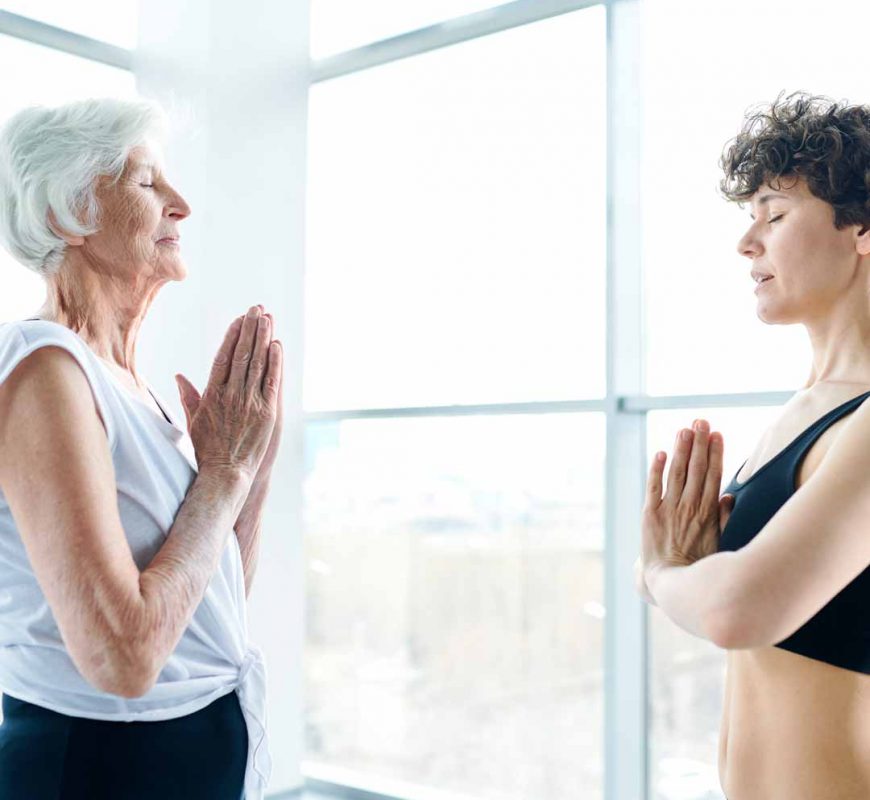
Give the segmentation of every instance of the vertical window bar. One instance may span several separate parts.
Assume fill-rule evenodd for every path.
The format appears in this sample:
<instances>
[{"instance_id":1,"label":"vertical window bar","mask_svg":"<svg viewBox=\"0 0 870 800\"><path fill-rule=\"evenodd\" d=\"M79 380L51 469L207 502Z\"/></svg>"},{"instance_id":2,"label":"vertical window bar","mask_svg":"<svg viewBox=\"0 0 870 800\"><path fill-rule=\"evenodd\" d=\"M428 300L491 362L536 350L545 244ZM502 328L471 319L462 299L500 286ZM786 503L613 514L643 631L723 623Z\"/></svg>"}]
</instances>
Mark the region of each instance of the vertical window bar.
<instances>
[{"instance_id":1,"label":"vertical window bar","mask_svg":"<svg viewBox=\"0 0 870 800\"><path fill-rule=\"evenodd\" d=\"M626 412L619 396L643 393L643 303L640 249L640 143L639 0L608 0L607 7L607 403L606 474L605 485L605 712L604 716L605 800L646 799L648 790L647 719L647 608L634 589L632 568L639 551L640 535L638 512L645 488L646 414Z\"/></svg>"}]
</instances>

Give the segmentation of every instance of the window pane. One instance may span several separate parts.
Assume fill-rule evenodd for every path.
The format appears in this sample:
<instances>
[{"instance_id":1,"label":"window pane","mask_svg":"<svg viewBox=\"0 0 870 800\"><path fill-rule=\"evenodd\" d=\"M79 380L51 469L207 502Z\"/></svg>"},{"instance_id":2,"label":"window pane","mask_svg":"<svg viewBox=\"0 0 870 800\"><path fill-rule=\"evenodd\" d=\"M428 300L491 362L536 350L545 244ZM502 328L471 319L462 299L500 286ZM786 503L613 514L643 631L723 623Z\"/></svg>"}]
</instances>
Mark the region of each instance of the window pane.
<instances>
[{"instance_id":1,"label":"window pane","mask_svg":"<svg viewBox=\"0 0 870 800\"><path fill-rule=\"evenodd\" d=\"M106 96L135 97L135 78L130 72L103 65L0 34L0 74L25 76L19 80L4 82L0 100L0 126L15 112L27 106L41 104L52 105L92 96ZM0 286L4 287L0 295L0 321L24 318L35 312L45 299L44 281L37 275L18 263L4 248L0 246Z\"/></svg>"},{"instance_id":2,"label":"window pane","mask_svg":"<svg viewBox=\"0 0 870 800\"><path fill-rule=\"evenodd\" d=\"M598 6L319 84L312 88L310 108L305 381L305 409L522 401L600 396L604 393L605 314L605 14Z\"/></svg>"},{"instance_id":3,"label":"window pane","mask_svg":"<svg viewBox=\"0 0 870 800\"><path fill-rule=\"evenodd\" d=\"M400 0L368 0L362 3L357 0L311 0L311 29L310 36L312 57L317 58L347 50L461 16L497 6L497 0Z\"/></svg>"},{"instance_id":4,"label":"window pane","mask_svg":"<svg viewBox=\"0 0 870 800\"><path fill-rule=\"evenodd\" d=\"M796 389L810 374L811 354L804 326L762 323L757 317L750 259L737 253L736 244L750 223L748 206L742 211L719 196L717 188L722 172L716 164L727 141L738 133L748 106L773 100L780 91L806 90L856 102L867 102L866 31L870 22L870 7L845 0L831 0L820 14L818 4L783 0L713 0L699 4L693 0L646 0L641 6L643 17L643 192L645 196L643 234L647 327L647 390L650 394ZM811 47L778 47L773 42L813 42Z\"/></svg>"},{"instance_id":5,"label":"window pane","mask_svg":"<svg viewBox=\"0 0 870 800\"><path fill-rule=\"evenodd\" d=\"M67 0L3 0L0 9L24 16L95 39L111 43L129 49L136 48L139 0L114 0L110 3L103 0L76 0L75 4Z\"/></svg>"},{"instance_id":6,"label":"window pane","mask_svg":"<svg viewBox=\"0 0 870 800\"><path fill-rule=\"evenodd\" d=\"M650 736L650 800L724 800L718 773L718 748L722 718L727 653L706 640L693 636L676 625L658 608L650 607L650 701L652 712ZM713 429L723 433L725 445L721 493L753 450L764 431L783 411L777 406L745 408L687 408L648 413L647 467L657 449L668 453L665 481L672 457L677 430L689 426L697 416L706 419Z\"/></svg>"},{"instance_id":7,"label":"window pane","mask_svg":"<svg viewBox=\"0 0 870 800\"><path fill-rule=\"evenodd\" d=\"M307 424L305 502L307 571L306 710L306 770L329 771L356 785L415 797L423 786L487 800L569 800L602 798L603 638L602 477L604 473L604 414L568 414L343 421Z\"/></svg>"}]
</instances>

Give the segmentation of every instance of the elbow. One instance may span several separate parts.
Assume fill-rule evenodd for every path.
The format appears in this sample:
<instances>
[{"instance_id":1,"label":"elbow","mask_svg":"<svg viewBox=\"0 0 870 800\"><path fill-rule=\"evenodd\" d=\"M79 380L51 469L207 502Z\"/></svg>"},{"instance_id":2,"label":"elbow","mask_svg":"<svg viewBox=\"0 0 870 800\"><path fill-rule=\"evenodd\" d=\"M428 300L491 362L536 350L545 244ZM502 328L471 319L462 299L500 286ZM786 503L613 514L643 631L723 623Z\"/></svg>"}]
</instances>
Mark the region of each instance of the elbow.
<instances>
[{"instance_id":1,"label":"elbow","mask_svg":"<svg viewBox=\"0 0 870 800\"><path fill-rule=\"evenodd\" d=\"M720 648L730 650L751 648L756 646L754 642L755 637L753 632L747 624L745 615L736 614L733 608L715 609L707 615L706 626L707 638Z\"/></svg>"},{"instance_id":2,"label":"elbow","mask_svg":"<svg viewBox=\"0 0 870 800\"><path fill-rule=\"evenodd\" d=\"M111 681L100 687L102 691L122 697L130 699L142 697L150 691L156 682L156 676L138 671L119 672Z\"/></svg>"},{"instance_id":3,"label":"elbow","mask_svg":"<svg viewBox=\"0 0 870 800\"><path fill-rule=\"evenodd\" d=\"M148 693L154 685L159 671L146 651L135 643L128 640L124 642L114 642L105 646L102 651L102 656L97 664L92 659L88 671L82 671L84 677L98 690L129 699L141 697Z\"/></svg>"}]
</instances>

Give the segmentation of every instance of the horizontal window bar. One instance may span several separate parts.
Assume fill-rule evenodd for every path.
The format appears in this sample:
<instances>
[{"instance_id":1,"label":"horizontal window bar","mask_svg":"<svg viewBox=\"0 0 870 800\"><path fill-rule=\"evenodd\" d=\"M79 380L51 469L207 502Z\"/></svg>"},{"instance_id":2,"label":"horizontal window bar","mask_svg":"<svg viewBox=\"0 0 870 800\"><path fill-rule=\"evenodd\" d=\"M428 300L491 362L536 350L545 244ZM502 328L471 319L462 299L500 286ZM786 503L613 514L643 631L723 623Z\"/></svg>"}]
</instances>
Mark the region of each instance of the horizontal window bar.
<instances>
[{"instance_id":1,"label":"horizontal window bar","mask_svg":"<svg viewBox=\"0 0 870 800\"><path fill-rule=\"evenodd\" d=\"M302 413L305 421L317 421L365 418L431 417L442 416L563 413L598 411L606 411L608 407L607 398L585 400L551 401L465 405L408 407L314 411ZM704 407L741 407L783 405L794 393L782 390L769 392L656 396L646 395L623 396L617 398L613 408L619 413L645 413L652 410Z\"/></svg>"},{"instance_id":2,"label":"horizontal window bar","mask_svg":"<svg viewBox=\"0 0 870 800\"><path fill-rule=\"evenodd\" d=\"M0 33L94 61L127 70L132 70L132 54L129 50L35 20L9 12L0 10Z\"/></svg>"},{"instance_id":3,"label":"horizontal window bar","mask_svg":"<svg viewBox=\"0 0 870 800\"><path fill-rule=\"evenodd\" d=\"M591 6L602 4L602 0L516 0L495 7L452 19L311 62L310 83L317 83L437 49Z\"/></svg>"},{"instance_id":4,"label":"horizontal window bar","mask_svg":"<svg viewBox=\"0 0 870 800\"><path fill-rule=\"evenodd\" d=\"M467 405L433 406L414 407L317 411L304 413L303 418L307 421L335 420L355 418L462 416L471 415L520 414L557 413L584 411L605 411L605 401L594 399L579 401L563 401Z\"/></svg>"}]
</instances>

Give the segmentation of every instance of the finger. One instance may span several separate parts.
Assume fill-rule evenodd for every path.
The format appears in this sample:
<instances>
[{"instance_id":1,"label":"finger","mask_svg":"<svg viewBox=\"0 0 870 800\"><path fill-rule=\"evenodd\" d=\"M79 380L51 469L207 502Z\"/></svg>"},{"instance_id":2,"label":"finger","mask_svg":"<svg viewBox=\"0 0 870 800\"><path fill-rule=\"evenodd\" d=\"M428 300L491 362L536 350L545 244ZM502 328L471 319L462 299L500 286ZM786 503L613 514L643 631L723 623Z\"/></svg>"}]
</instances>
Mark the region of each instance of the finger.
<instances>
[{"instance_id":1,"label":"finger","mask_svg":"<svg viewBox=\"0 0 870 800\"><path fill-rule=\"evenodd\" d=\"M686 480L686 469L692 447L692 437L690 436L687 442L682 436L688 429L680 429L677 434L674 451L674 455L668 472L667 487L664 499L673 504L680 500Z\"/></svg>"},{"instance_id":2,"label":"finger","mask_svg":"<svg viewBox=\"0 0 870 800\"><path fill-rule=\"evenodd\" d=\"M662 497L662 481L665 459L665 453L657 452L652 460L648 474L647 489L647 503L650 508L655 508L660 504Z\"/></svg>"},{"instance_id":3,"label":"finger","mask_svg":"<svg viewBox=\"0 0 870 800\"><path fill-rule=\"evenodd\" d=\"M696 421L697 426L694 432L694 438L692 443L691 452L687 468L686 482L683 491L683 496L693 499L697 498L700 502L704 486L708 467L709 432L700 421Z\"/></svg>"},{"instance_id":4,"label":"finger","mask_svg":"<svg viewBox=\"0 0 870 800\"><path fill-rule=\"evenodd\" d=\"M252 355L255 335L257 328L257 321L260 315L260 307L255 305L250 308L244 318L237 342L232 355L229 378L226 385L230 391L239 395L243 394L245 386L249 363Z\"/></svg>"},{"instance_id":5,"label":"finger","mask_svg":"<svg viewBox=\"0 0 870 800\"><path fill-rule=\"evenodd\" d=\"M248 392L252 393L255 387L257 391L261 391L262 381L268 358L268 350L271 340L271 323L268 316L261 315L258 319L252 356L247 375Z\"/></svg>"},{"instance_id":6,"label":"finger","mask_svg":"<svg viewBox=\"0 0 870 800\"><path fill-rule=\"evenodd\" d=\"M279 373L279 377L277 401L277 409L278 417L280 420L281 416L283 407L283 368ZM281 352L283 362L283 349ZM279 342L279 348L281 347Z\"/></svg>"},{"instance_id":7,"label":"finger","mask_svg":"<svg viewBox=\"0 0 870 800\"><path fill-rule=\"evenodd\" d=\"M191 414L188 408L186 399L185 398L186 389L185 384L186 380L179 373L175 377L182 405L183 410L185 414L188 432L190 430Z\"/></svg>"},{"instance_id":8,"label":"finger","mask_svg":"<svg viewBox=\"0 0 870 800\"><path fill-rule=\"evenodd\" d=\"M262 393L264 398L270 405L274 409L277 405L277 401L278 393L281 381L283 354L282 348L278 340L275 340L270 343L268 354L268 366L264 377Z\"/></svg>"},{"instance_id":9,"label":"finger","mask_svg":"<svg viewBox=\"0 0 870 800\"><path fill-rule=\"evenodd\" d=\"M710 435L708 453L708 466L702 494L702 503L706 506L712 506L717 502L720 495L723 467L724 441L721 432L713 431Z\"/></svg>"},{"instance_id":10,"label":"finger","mask_svg":"<svg viewBox=\"0 0 870 800\"><path fill-rule=\"evenodd\" d=\"M210 373L208 385L225 385L229 377L231 360L238 338L242 323L243 317L239 316L231 323L226 333L223 341L214 360Z\"/></svg>"},{"instance_id":11,"label":"finger","mask_svg":"<svg viewBox=\"0 0 870 800\"><path fill-rule=\"evenodd\" d=\"M181 398L182 404L189 421L191 417L195 414L201 400L201 396L199 392L196 388L182 373L175 375Z\"/></svg>"}]
</instances>

